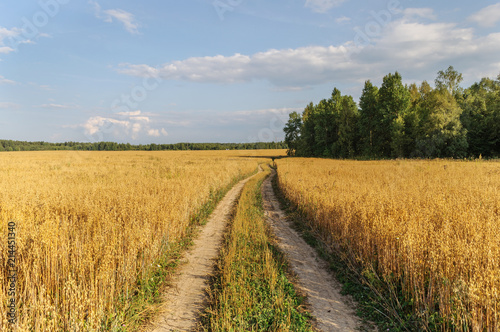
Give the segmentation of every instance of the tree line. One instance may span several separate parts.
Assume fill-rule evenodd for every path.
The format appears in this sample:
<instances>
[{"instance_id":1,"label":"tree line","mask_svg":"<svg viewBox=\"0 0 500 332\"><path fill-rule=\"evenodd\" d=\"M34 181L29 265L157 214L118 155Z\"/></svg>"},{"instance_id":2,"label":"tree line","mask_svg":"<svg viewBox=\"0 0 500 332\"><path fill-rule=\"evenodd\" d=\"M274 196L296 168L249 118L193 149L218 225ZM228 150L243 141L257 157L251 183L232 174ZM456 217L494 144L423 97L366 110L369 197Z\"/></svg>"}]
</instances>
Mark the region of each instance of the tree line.
<instances>
[{"instance_id":1,"label":"tree line","mask_svg":"<svg viewBox=\"0 0 500 332\"><path fill-rule=\"evenodd\" d=\"M284 129L289 155L310 157L351 158L435 158L500 157L500 74L496 80L484 78L465 89L460 86L463 78L451 65L446 71L439 71L433 88L426 80L419 85L414 83L408 86L403 84L401 75L397 72L386 75L380 88L366 80L358 106L351 96L343 95L336 87L329 99L324 99L315 105L311 102L301 114L294 112L290 114L289 120Z\"/></svg>"},{"instance_id":2,"label":"tree line","mask_svg":"<svg viewBox=\"0 0 500 332\"><path fill-rule=\"evenodd\" d=\"M70 142L59 143L37 142L32 142L8 140L0 140L0 151L37 151L60 150L102 151L153 151L176 150L242 150L265 149L287 149L285 142L266 142L244 143L187 143L165 144L158 144L132 145L129 143L103 142L88 143Z\"/></svg>"}]
</instances>

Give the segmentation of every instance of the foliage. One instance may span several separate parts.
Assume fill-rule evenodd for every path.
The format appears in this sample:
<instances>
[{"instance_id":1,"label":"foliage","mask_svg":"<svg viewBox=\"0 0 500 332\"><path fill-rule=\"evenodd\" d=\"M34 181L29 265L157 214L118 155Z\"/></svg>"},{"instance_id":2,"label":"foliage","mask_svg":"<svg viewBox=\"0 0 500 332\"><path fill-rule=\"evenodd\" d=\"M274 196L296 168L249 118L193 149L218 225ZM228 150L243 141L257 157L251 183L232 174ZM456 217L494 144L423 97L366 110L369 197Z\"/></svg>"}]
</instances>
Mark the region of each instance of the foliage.
<instances>
[{"instance_id":1,"label":"foliage","mask_svg":"<svg viewBox=\"0 0 500 332\"><path fill-rule=\"evenodd\" d=\"M459 158L483 156L491 158L500 156L500 79L494 80L486 78L464 90L460 86L462 75L451 66L445 71L439 71L433 88L425 81L419 86L413 83L409 86L403 85L402 78L398 72L386 75L380 88L366 81L359 103L359 111L350 96L342 96L339 90L335 88L330 99L321 100L316 106L312 102L305 108L301 118L295 112L285 128L290 155L308 157L359 158Z\"/></svg>"},{"instance_id":2,"label":"foliage","mask_svg":"<svg viewBox=\"0 0 500 332\"><path fill-rule=\"evenodd\" d=\"M180 150L243 150L266 149L287 149L285 142L267 142L245 143L187 143L165 144L158 144L132 145L129 143L103 142L88 143L74 142L57 143L39 142L31 142L7 140L0 140L0 151L39 151L62 150L95 151L162 151L171 150L175 151Z\"/></svg>"}]
</instances>

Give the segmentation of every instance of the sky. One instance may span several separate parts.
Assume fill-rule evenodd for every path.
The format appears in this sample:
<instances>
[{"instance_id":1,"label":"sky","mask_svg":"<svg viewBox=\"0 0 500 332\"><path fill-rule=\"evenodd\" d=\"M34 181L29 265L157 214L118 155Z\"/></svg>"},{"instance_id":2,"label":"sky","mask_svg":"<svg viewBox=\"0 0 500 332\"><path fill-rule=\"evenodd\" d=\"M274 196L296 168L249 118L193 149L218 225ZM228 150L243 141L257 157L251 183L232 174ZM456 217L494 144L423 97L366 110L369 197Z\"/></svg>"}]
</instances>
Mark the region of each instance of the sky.
<instances>
[{"instance_id":1,"label":"sky","mask_svg":"<svg viewBox=\"0 0 500 332\"><path fill-rule=\"evenodd\" d=\"M301 112L308 103L328 98L335 87L358 101L366 79L380 86L384 75L398 71L406 84L428 81L432 84L438 72L452 65L463 74L465 88L485 77L496 78L500 73L500 2L491 1L363 0L146 0L59 0L21 1L8 0L0 2L0 139L57 142L73 141L84 142L115 141L135 144L191 142L260 142L283 140L283 128L291 111Z\"/></svg>"}]
</instances>

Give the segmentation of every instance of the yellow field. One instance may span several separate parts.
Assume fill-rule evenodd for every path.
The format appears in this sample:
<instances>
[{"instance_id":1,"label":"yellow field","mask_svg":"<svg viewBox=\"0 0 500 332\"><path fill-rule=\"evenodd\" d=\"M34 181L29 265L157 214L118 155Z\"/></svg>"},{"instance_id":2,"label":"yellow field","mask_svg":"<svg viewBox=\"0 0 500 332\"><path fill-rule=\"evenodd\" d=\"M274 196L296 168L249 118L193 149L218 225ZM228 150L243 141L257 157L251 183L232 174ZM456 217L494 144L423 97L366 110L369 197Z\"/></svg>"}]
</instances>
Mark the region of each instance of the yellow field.
<instances>
[{"instance_id":1,"label":"yellow field","mask_svg":"<svg viewBox=\"0 0 500 332\"><path fill-rule=\"evenodd\" d=\"M256 171L258 163L265 161L258 156L283 155L285 151L266 151L174 152L49 152L0 153L0 265L2 269L0 276L0 330L7 325L7 303L10 298L7 294L7 244L8 222L16 222L18 326L19 330L45 331L62 330L67 331L98 330L104 318L113 313L115 302L120 295L132 292L137 279L159 256L168 243L182 238L191 217L207 201L212 193L227 186L236 178Z\"/></svg>"},{"instance_id":2,"label":"yellow field","mask_svg":"<svg viewBox=\"0 0 500 332\"><path fill-rule=\"evenodd\" d=\"M390 283L396 284L404 290L407 300L415 303L417 314L430 323L432 314L437 308L445 321L441 328L448 329L453 322L459 330L488 331L500 331L500 162L406 161L389 161L363 162L292 158L278 161L279 184L287 197L306 213L331 247L338 245L354 260L363 267L367 276L374 272Z\"/></svg>"}]
</instances>

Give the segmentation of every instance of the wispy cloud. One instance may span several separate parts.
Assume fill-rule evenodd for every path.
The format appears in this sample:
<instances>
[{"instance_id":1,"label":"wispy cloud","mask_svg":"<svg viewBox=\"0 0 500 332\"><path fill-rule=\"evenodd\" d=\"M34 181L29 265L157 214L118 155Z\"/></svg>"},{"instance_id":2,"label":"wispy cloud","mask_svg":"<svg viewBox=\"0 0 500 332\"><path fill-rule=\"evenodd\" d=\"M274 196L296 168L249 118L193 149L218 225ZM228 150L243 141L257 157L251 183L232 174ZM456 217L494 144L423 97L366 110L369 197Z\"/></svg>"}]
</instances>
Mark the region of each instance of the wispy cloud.
<instances>
[{"instance_id":1,"label":"wispy cloud","mask_svg":"<svg viewBox=\"0 0 500 332\"><path fill-rule=\"evenodd\" d=\"M48 85L39 84L34 82L28 82L28 85L32 86L38 89L45 91L54 91L56 90L52 87Z\"/></svg>"},{"instance_id":2,"label":"wispy cloud","mask_svg":"<svg viewBox=\"0 0 500 332\"><path fill-rule=\"evenodd\" d=\"M336 19L335 18L335 22L339 24L343 24L351 21L351 18L345 16L341 16L343 17L340 17Z\"/></svg>"},{"instance_id":3,"label":"wispy cloud","mask_svg":"<svg viewBox=\"0 0 500 332\"><path fill-rule=\"evenodd\" d=\"M407 18L424 18L433 20L437 19L437 17L434 12L435 11L431 8L406 8L403 12L403 13L406 17Z\"/></svg>"},{"instance_id":4,"label":"wispy cloud","mask_svg":"<svg viewBox=\"0 0 500 332\"><path fill-rule=\"evenodd\" d=\"M55 110L56 110L77 109L81 107L79 105L71 104L62 104L50 103L48 104L44 104L34 107L41 108Z\"/></svg>"},{"instance_id":5,"label":"wispy cloud","mask_svg":"<svg viewBox=\"0 0 500 332\"><path fill-rule=\"evenodd\" d=\"M18 83L12 80L7 79L4 77L0 75L0 84L9 84L14 85Z\"/></svg>"},{"instance_id":6,"label":"wispy cloud","mask_svg":"<svg viewBox=\"0 0 500 332\"><path fill-rule=\"evenodd\" d=\"M310 9L315 12L320 13L325 13L329 11L329 10L342 4L346 0L306 0L305 7Z\"/></svg>"},{"instance_id":7,"label":"wispy cloud","mask_svg":"<svg viewBox=\"0 0 500 332\"><path fill-rule=\"evenodd\" d=\"M249 110L232 112L232 114L239 115L249 116L262 115L270 115L268 114L281 115L286 114L288 117L288 114L293 112L296 111L300 111L304 109L302 108L268 108L270 109L265 109Z\"/></svg>"},{"instance_id":8,"label":"wispy cloud","mask_svg":"<svg viewBox=\"0 0 500 332\"><path fill-rule=\"evenodd\" d=\"M500 20L500 3L497 3L486 7L470 16L468 20L475 22L479 25L483 27L495 27Z\"/></svg>"},{"instance_id":9,"label":"wispy cloud","mask_svg":"<svg viewBox=\"0 0 500 332\"><path fill-rule=\"evenodd\" d=\"M17 104L18 103L8 102L0 102L0 109L17 109L21 107L21 105Z\"/></svg>"},{"instance_id":10,"label":"wispy cloud","mask_svg":"<svg viewBox=\"0 0 500 332\"><path fill-rule=\"evenodd\" d=\"M14 51L14 49L9 46L6 45L4 40L8 38L13 38L19 36L22 32L22 30L18 28L8 29L4 27L0 27L0 54L7 54Z\"/></svg>"},{"instance_id":11,"label":"wispy cloud","mask_svg":"<svg viewBox=\"0 0 500 332\"><path fill-rule=\"evenodd\" d=\"M120 9L114 9L102 10L101 6L97 2L89 1L89 2L94 8L94 12L96 17L105 21L106 22L111 23L115 20L119 21L129 33L134 34L139 34L138 28L140 25L136 20L133 14L124 10Z\"/></svg>"}]
</instances>

